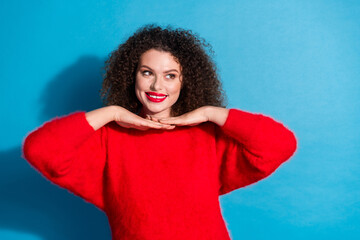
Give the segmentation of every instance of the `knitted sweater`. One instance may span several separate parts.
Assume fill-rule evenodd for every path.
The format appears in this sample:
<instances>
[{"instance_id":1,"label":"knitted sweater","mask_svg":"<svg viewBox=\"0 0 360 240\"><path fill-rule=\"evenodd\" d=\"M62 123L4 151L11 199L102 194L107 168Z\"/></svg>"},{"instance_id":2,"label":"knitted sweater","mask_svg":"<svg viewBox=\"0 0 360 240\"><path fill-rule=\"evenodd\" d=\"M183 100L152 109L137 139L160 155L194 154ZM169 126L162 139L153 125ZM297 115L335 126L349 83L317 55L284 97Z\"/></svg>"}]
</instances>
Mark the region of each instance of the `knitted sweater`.
<instances>
[{"instance_id":1,"label":"knitted sweater","mask_svg":"<svg viewBox=\"0 0 360 240\"><path fill-rule=\"evenodd\" d=\"M223 126L219 126L211 122L207 122L194 126L177 127L172 130L151 129L144 131L122 127L112 122L95 131L87 121L84 112L76 112L69 115L53 119L31 133L25 140L23 148L25 158L42 174L52 182L81 197L104 211L108 217L113 240L165 240L188 239L226 240L230 239L219 205L219 196L263 179L272 173L295 152L297 143L294 134L280 123L262 114L255 114L232 108Z\"/></svg>"}]
</instances>

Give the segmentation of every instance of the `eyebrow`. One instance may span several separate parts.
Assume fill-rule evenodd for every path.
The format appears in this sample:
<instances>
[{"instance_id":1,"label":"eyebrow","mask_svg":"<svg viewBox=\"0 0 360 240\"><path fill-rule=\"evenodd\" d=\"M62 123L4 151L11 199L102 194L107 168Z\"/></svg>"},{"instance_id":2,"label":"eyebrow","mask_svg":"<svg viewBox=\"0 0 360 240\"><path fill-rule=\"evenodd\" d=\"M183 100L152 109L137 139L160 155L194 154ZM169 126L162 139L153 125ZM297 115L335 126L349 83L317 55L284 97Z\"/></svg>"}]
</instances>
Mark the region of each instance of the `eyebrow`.
<instances>
[{"instance_id":1,"label":"eyebrow","mask_svg":"<svg viewBox=\"0 0 360 240\"><path fill-rule=\"evenodd\" d=\"M171 70L164 71L164 73L168 73L169 72L174 71L178 72L178 70L174 69L169 69ZM141 65L140 67L145 67L153 71L154 70L149 67L150 66L145 65Z\"/></svg>"}]
</instances>

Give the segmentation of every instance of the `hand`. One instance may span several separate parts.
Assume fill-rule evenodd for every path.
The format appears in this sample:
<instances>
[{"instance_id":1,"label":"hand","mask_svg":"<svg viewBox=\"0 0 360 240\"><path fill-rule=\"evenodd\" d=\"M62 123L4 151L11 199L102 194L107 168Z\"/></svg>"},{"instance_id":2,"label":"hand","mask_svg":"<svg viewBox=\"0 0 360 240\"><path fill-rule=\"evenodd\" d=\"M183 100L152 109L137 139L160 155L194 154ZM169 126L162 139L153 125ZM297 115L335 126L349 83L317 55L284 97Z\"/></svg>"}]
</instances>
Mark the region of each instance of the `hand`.
<instances>
[{"instance_id":1,"label":"hand","mask_svg":"<svg viewBox=\"0 0 360 240\"><path fill-rule=\"evenodd\" d=\"M208 111L209 107L208 106L204 106L184 114L180 116L167 118L160 119L156 119L152 118L153 121L157 121L164 124L167 124L179 126L186 126L184 125L190 126L194 126L200 124L200 123L209 121Z\"/></svg>"},{"instance_id":2,"label":"hand","mask_svg":"<svg viewBox=\"0 0 360 240\"><path fill-rule=\"evenodd\" d=\"M165 129L169 130L175 128L175 126L171 126L170 124L162 123L150 120L149 118L145 119L131 112L124 108L120 107L119 106L114 116L114 121L119 125L126 128L133 128L141 130L146 130L151 128L160 129Z\"/></svg>"}]
</instances>

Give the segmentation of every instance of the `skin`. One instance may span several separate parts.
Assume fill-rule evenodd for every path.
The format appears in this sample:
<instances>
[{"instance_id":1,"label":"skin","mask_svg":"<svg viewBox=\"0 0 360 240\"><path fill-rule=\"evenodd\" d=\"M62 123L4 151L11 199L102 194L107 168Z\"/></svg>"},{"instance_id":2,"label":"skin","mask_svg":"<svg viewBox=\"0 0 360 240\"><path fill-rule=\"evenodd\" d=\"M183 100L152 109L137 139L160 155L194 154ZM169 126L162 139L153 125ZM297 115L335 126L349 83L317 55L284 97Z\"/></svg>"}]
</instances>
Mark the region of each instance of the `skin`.
<instances>
[{"instance_id":1,"label":"skin","mask_svg":"<svg viewBox=\"0 0 360 240\"><path fill-rule=\"evenodd\" d=\"M182 83L181 68L180 64L176 60L169 52L154 50L156 49L151 49L142 54L138 65L136 77L135 90L136 95L142 105L140 116L150 116L154 118L166 118L170 117L171 108L173 104L175 104L179 97ZM153 92L166 95L166 99L161 102L153 102L148 99L146 92Z\"/></svg>"},{"instance_id":2,"label":"skin","mask_svg":"<svg viewBox=\"0 0 360 240\"><path fill-rule=\"evenodd\" d=\"M181 76L181 67L174 57L170 53L153 49L150 49L141 56L139 66L137 70L135 92L137 97L143 106L139 115L133 113L122 107L113 105L100 108L86 113L86 118L89 124L96 130L108 123L114 121L121 126L127 128L133 128L141 130L146 130L152 128L156 129L169 130L173 129L177 126L194 126L203 122L211 121L220 126L224 125L228 115L229 109L211 106L204 106L177 117L170 117L170 111L172 106L178 98L181 90L182 77ZM168 95L166 99L160 103L151 102L145 95L149 91L156 92Z\"/></svg>"}]
</instances>

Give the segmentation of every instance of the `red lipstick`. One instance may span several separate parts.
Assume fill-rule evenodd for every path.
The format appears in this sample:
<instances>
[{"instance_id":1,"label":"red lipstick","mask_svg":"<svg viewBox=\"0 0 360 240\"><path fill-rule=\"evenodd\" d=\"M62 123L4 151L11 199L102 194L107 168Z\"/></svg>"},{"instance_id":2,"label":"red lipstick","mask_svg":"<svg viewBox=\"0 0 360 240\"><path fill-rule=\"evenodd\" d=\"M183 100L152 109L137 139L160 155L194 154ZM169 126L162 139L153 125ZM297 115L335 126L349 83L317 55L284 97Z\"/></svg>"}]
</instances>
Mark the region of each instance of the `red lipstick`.
<instances>
[{"instance_id":1,"label":"red lipstick","mask_svg":"<svg viewBox=\"0 0 360 240\"><path fill-rule=\"evenodd\" d=\"M146 92L146 95L149 100L153 102L161 102L165 100L167 96L167 95L154 92Z\"/></svg>"}]
</instances>

